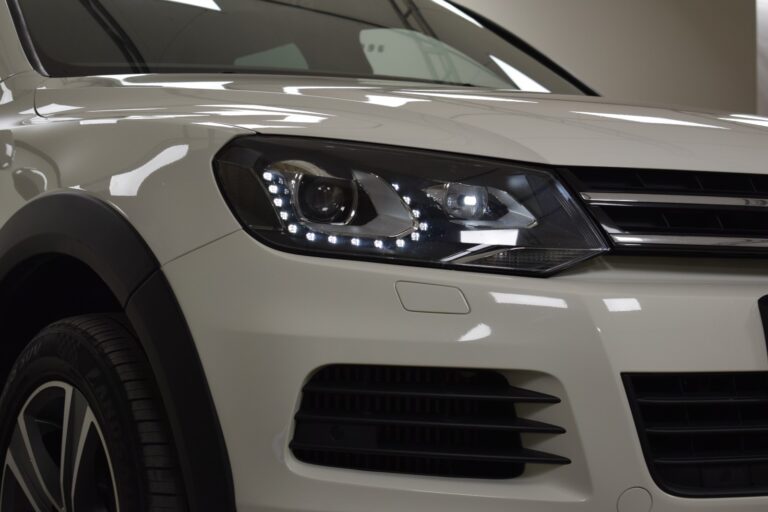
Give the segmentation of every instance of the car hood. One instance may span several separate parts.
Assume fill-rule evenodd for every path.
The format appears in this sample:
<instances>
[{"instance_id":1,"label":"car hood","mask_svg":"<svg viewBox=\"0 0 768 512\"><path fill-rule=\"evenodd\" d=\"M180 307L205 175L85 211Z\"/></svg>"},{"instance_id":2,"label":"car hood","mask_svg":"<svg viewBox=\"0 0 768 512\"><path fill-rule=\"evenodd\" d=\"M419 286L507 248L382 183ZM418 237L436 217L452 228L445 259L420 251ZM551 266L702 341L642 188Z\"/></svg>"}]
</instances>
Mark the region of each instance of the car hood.
<instances>
[{"instance_id":1,"label":"car hood","mask_svg":"<svg viewBox=\"0 0 768 512\"><path fill-rule=\"evenodd\" d=\"M123 120L165 121L199 123L210 126L239 127L245 132L329 138L419 148L556 165L626 167L763 173L768 156L768 118L728 113L698 113L685 110L627 104L599 98L524 93L468 87L444 87L421 83L291 76L231 75L125 75L49 80L36 92L36 109L40 115L54 121L118 126Z\"/></svg>"}]
</instances>

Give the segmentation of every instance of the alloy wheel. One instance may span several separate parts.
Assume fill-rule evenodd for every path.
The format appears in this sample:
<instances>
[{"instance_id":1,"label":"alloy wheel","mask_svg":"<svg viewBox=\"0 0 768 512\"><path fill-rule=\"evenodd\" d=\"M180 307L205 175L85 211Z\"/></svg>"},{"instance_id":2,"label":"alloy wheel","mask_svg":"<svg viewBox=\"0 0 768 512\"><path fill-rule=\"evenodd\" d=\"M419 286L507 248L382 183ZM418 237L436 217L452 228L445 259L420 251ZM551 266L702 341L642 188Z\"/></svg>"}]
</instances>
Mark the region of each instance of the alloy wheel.
<instances>
[{"instance_id":1,"label":"alloy wheel","mask_svg":"<svg viewBox=\"0 0 768 512\"><path fill-rule=\"evenodd\" d=\"M32 393L19 413L3 460L2 479L0 483L0 512L120 512L113 466L105 442L103 432L85 396L70 384L56 381L45 384Z\"/></svg>"}]
</instances>

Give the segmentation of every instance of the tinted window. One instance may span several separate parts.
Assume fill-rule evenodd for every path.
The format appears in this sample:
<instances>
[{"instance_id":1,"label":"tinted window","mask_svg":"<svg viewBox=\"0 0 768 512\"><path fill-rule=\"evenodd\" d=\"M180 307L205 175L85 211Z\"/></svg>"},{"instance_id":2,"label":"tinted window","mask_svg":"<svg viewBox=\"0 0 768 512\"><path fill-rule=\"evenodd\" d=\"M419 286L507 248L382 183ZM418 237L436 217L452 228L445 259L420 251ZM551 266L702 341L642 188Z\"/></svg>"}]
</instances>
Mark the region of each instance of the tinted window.
<instances>
[{"instance_id":1,"label":"tinted window","mask_svg":"<svg viewBox=\"0 0 768 512\"><path fill-rule=\"evenodd\" d=\"M143 72L249 72L306 73L385 78L406 78L440 83L463 84L541 92L579 93L576 87L531 56L485 27L476 19L444 0L20 0L20 5L38 55L48 75L65 76Z\"/></svg>"}]
</instances>

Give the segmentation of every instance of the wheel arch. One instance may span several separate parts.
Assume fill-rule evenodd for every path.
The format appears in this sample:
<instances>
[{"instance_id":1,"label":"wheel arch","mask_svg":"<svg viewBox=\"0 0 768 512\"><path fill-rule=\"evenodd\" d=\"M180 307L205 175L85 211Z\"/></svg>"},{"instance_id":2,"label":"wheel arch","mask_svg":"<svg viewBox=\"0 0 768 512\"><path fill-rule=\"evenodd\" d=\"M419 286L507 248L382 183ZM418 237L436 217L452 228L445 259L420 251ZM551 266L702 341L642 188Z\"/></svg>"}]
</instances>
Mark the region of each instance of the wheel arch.
<instances>
[{"instance_id":1,"label":"wheel arch","mask_svg":"<svg viewBox=\"0 0 768 512\"><path fill-rule=\"evenodd\" d=\"M227 451L215 407L198 353L180 306L156 258L142 237L116 208L88 194L72 191L60 191L39 197L18 210L0 230L0 326L12 335L0 340L0 353L13 360L42 326L36 324L87 312L79 309L95 308L104 310L91 312L122 311L126 314L147 356L166 410L191 511L235 511L234 488ZM0 365L0 388L4 385L9 370ZM37 302L34 295L50 290L50 295Z\"/></svg>"}]
</instances>

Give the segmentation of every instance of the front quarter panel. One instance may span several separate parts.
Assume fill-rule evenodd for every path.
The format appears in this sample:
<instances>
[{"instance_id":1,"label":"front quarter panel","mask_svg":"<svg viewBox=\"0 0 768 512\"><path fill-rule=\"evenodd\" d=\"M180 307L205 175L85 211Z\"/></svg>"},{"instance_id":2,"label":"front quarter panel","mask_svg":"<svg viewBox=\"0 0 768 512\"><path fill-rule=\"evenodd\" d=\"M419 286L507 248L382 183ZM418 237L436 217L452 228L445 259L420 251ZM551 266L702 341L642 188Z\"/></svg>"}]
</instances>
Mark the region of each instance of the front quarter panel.
<instances>
[{"instance_id":1,"label":"front quarter panel","mask_svg":"<svg viewBox=\"0 0 768 512\"><path fill-rule=\"evenodd\" d=\"M41 77L35 73L20 73L5 81L0 81L0 227L28 200L24 196L29 196L28 189L48 179L43 174L36 174L37 170L52 167L38 150L25 144L20 134L27 131L36 117L34 106L34 94L36 86L42 81ZM29 188L19 182L24 181L24 177L30 178Z\"/></svg>"},{"instance_id":2,"label":"front quarter panel","mask_svg":"<svg viewBox=\"0 0 768 512\"><path fill-rule=\"evenodd\" d=\"M129 220L148 244L161 264L240 228L218 192L212 170L212 159L219 149L235 136L248 132L223 125L210 126L204 119L189 120L171 115L154 115L137 111L134 116L122 112L109 119L88 120L77 117L77 107L66 105L51 106L61 112L72 110L72 115L61 114L54 119L31 115L5 134L13 137L15 152L12 161L3 172L3 207L0 213L0 221L5 222L12 212L28 201L56 190L66 189L86 192L111 204Z\"/></svg>"},{"instance_id":3,"label":"front quarter panel","mask_svg":"<svg viewBox=\"0 0 768 512\"><path fill-rule=\"evenodd\" d=\"M35 92L45 79L33 72L16 75L0 84L0 259L0 307L5 346L13 345L7 305L15 301L16 278L29 270L27 263L40 261L38 257L56 253L81 261L100 278L119 302L142 342L166 408L191 511L234 510L228 459L217 417L194 344L169 284L158 265L239 228L214 184L211 161L220 147L240 132L224 126L187 123L172 116L162 118L121 116L106 124L89 123L75 117L59 116L55 121L43 118L34 103ZM66 308L50 314L72 315ZM18 315L19 323L29 322L27 316ZM30 338L19 338L20 347ZM44 312L47 306L34 304Z\"/></svg>"}]
</instances>

